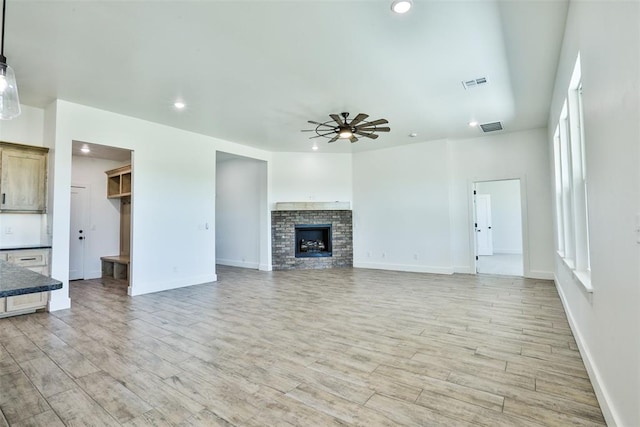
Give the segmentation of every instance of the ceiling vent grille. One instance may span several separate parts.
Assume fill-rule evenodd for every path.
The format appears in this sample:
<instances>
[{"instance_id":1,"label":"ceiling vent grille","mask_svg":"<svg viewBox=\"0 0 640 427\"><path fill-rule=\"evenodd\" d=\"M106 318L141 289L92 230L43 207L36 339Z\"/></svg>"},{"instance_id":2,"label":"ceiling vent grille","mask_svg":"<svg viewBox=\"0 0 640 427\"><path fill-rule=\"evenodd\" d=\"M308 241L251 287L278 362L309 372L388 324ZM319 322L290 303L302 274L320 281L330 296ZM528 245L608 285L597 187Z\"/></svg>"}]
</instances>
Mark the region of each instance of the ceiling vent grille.
<instances>
[{"instance_id":1,"label":"ceiling vent grille","mask_svg":"<svg viewBox=\"0 0 640 427\"><path fill-rule=\"evenodd\" d=\"M462 81L462 84L465 89L468 89L483 85L488 83L488 81L486 77L481 77L479 78L473 79L465 81Z\"/></svg>"},{"instance_id":2,"label":"ceiling vent grille","mask_svg":"<svg viewBox=\"0 0 640 427\"><path fill-rule=\"evenodd\" d=\"M481 124L480 126L483 131L483 132L487 133L488 132L498 131L503 129L501 122L491 122L493 123L489 123Z\"/></svg>"}]
</instances>

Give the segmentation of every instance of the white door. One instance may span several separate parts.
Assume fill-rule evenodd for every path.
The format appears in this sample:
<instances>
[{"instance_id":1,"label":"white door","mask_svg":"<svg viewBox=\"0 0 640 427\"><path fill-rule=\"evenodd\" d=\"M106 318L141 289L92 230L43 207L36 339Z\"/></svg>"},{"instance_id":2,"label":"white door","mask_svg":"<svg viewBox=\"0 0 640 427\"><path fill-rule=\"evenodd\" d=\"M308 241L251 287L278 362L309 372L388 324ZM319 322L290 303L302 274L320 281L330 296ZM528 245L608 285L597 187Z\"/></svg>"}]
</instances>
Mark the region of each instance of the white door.
<instances>
[{"instance_id":1,"label":"white door","mask_svg":"<svg viewBox=\"0 0 640 427\"><path fill-rule=\"evenodd\" d=\"M477 255L493 255L493 243L491 221L491 199L489 194L477 194L475 197L476 219L476 225L475 229L476 233L477 251Z\"/></svg>"},{"instance_id":2,"label":"white door","mask_svg":"<svg viewBox=\"0 0 640 427\"><path fill-rule=\"evenodd\" d=\"M84 279L84 253L87 231L85 221L86 221L87 199L86 188L71 186L70 227L70 243L69 266L69 280L73 280Z\"/></svg>"}]
</instances>

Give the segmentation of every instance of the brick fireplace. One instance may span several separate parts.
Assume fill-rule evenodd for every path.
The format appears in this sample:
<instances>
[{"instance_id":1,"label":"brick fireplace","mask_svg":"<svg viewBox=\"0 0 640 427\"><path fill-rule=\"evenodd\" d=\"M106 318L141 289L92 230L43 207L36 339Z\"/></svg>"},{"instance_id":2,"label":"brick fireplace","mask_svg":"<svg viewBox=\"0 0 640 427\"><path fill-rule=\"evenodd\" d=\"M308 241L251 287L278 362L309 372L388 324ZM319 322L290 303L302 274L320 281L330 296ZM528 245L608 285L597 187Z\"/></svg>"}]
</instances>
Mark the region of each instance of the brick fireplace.
<instances>
[{"instance_id":1,"label":"brick fireplace","mask_svg":"<svg viewBox=\"0 0 640 427\"><path fill-rule=\"evenodd\" d=\"M313 269L351 267L353 263L352 218L352 210L344 209L309 209L296 209L294 205L291 209L274 210L271 215L272 225L272 270Z\"/></svg>"}]
</instances>

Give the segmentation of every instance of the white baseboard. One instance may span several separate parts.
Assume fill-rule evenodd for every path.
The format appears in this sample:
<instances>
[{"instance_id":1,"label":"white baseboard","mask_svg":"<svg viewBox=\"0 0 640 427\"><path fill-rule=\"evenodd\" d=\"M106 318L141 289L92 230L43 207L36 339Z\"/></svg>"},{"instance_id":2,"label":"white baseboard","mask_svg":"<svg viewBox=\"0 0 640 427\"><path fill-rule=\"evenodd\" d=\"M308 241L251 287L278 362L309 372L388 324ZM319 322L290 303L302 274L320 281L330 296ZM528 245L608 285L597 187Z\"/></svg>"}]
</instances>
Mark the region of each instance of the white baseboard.
<instances>
[{"instance_id":1,"label":"white baseboard","mask_svg":"<svg viewBox=\"0 0 640 427\"><path fill-rule=\"evenodd\" d=\"M129 288L131 296L134 296L174 289L217 281L217 274L208 274L206 275L197 276L164 282L155 281L147 283L141 283L135 282Z\"/></svg>"},{"instance_id":2,"label":"white baseboard","mask_svg":"<svg viewBox=\"0 0 640 427\"><path fill-rule=\"evenodd\" d=\"M100 270L93 270L95 271L85 272L83 281L84 280L88 280L101 278L102 276L102 271Z\"/></svg>"},{"instance_id":3,"label":"white baseboard","mask_svg":"<svg viewBox=\"0 0 640 427\"><path fill-rule=\"evenodd\" d=\"M416 265L382 263L366 262L354 261L353 266L355 268L362 268L386 270L396 271L413 272L425 273L442 274L450 275L454 272L452 268L439 267Z\"/></svg>"},{"instance_id":4,"label":"white baseboard","mask_svg":"<svg viewBox=\"0 0 640 427\"><path fill-rule=\"evenodd\" d=\"M573 315L568 304L564 293L558 279L554 273L553 279L567 317L569 325L576 341L577 345L593 387L607 425L611 427L622 426L620 419L610 403L612 399L603 382L599 371L593 360L590 352L577 325Z\"/></svg>"},{"instance_id":5,"label":"white baseboard","mask_svg":"<svg viewBox=\"0 0 640 427\"><path fill-rule=\"evenodd\" d=\"M51 291L50 299L47 305L47 311L51 312L60 310L69 309L71 306L71 299L68 297L68 286L64 286L61 290ZM63 295L65 291L67 294Z\"/></svg>"},{"instance_id":6,"label":"white baseboard","mask_svg":"<svg viewBox=\"0 0 640 427\"><path fill-rule=\"evenodd\" d=\"M216 259L216 264L228 266L245 268L254 269L258 269L259 267L259 263L255 262L249 262L236 260L226 259Z\"/></svg>"},{"instance_id":7,"label":"white baseboard","mask_svg":"<svg viewBox=\"0 0 640 427\"><path fill-rule=\"evenodd\" d=\"M494 248L494 252L493 250L494 255L507 254L513 254L522 255L523 253L521 249L498 249Z\"/></svg>"},{"instance_id":8,"label":"white baseboard","mask_svg":"<svg viewBox=\"0 0 640 427\"><path fill-rule=\"evenodd\" d=\"M554 275L553 273L548 271L534 270L529 270L529 272L525 272L525 273L524 277L528 278L539 279L550 280L554 280Z\"/></svg>"},{"instance_id":9,"label":"white baseboard","mask_svg":"<svg viewBox=\"0 0 640 427\"><path fill-rule=\"evenodd\" d=\"M272 271L272 265L266 264L260 264L258 268L261 271Z\"/></svg>"},{"instance_id":10,"label":"white baseboard","mask_svg":"<svg viewBox=\"0 0 640 427\"><path fill-rule=\"evenodd\" d=\"M467 274L476 274L476 271L472 268L474 267L466 266L455 266L452 268L454 273Z\"/></svg>"}]
</instances>

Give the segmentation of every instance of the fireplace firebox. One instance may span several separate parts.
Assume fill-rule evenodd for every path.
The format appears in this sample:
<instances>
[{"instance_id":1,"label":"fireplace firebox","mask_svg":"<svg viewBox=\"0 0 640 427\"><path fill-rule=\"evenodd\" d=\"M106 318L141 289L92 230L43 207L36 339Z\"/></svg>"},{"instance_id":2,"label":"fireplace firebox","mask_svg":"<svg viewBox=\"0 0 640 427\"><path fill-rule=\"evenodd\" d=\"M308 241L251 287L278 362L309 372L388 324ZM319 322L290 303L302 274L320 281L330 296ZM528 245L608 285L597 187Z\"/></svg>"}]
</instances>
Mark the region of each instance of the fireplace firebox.
<instances>
[{"instance_id":1,"label":"fireplace firebox","mask_svg":"<svg viewBox=\"0 0 640 427\"><path fill-rule=\"evenodd\" d=\"M332 224L295 224L295 258L312 257L332 257Z\"/></svg>"}]
</instances>

